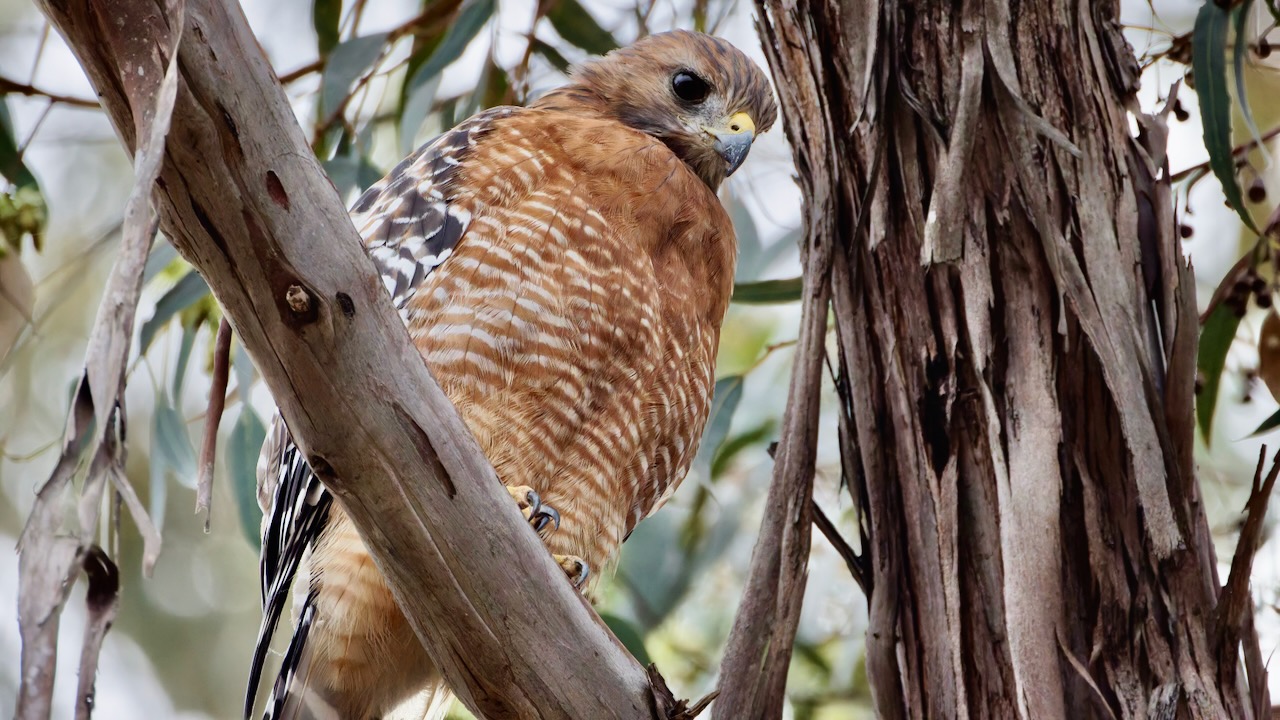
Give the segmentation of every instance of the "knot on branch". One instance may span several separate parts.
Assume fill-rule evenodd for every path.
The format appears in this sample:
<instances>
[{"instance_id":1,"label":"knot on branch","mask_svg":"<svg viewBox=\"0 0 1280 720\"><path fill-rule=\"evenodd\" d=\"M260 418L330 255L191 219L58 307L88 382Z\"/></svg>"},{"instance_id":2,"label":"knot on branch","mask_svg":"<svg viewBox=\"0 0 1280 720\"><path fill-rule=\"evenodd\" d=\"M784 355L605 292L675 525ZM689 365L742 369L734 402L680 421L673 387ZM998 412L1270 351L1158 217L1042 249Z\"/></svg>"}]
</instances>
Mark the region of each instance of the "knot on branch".
<instances>
[{"instance_id":1,"label":"knot on branch","mask_svg":"<svg viewBox=\"0 0 1280 720\"><path fill-rule=\"evenodd\" d=\"M305 289L300 286L296 285L290 285L286 292L286 300L290 308L295 314L302 315L308 314L311 310L312 306L311 298Z\"/></svg>"}]
</instances>

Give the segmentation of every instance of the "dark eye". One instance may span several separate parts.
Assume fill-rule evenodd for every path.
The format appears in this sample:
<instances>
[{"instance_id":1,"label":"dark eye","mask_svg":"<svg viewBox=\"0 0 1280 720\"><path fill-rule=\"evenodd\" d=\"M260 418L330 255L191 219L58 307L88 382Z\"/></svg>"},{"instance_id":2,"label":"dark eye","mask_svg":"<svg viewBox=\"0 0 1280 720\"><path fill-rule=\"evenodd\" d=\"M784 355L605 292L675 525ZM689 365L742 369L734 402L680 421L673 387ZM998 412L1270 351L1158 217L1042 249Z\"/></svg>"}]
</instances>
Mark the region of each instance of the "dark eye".
<instances>
[{"instance_id":1,"label":"dark eye","mask_svg":"<svg viewBox=\"0 0 1280 720\"><path fill-rule=\"evenodd\" d=\"M672 88L677 97L684 101L691 103L700 103L706 98L710 91L708 83L697 75L687 71L681 71L674 75L672 81Z\"/></svg>"}]
</instances>

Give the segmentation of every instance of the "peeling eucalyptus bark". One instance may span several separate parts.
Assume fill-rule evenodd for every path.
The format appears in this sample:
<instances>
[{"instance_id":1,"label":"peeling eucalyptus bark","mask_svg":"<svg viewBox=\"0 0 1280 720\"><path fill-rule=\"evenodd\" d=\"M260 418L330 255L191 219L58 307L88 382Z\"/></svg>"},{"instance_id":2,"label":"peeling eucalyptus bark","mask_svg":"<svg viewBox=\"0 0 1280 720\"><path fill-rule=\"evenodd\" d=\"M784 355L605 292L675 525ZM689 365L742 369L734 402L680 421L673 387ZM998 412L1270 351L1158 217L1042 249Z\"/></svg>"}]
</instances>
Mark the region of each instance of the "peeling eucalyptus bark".
<instances>
[{"instance_id":1,"label":"peeling eucalyptus bark","mask_svg":"<svg viewBox=\"0 0 1280 720\"><path fill-rule=\"evenodd\" d=\"M1220 586L1192 459L1195 349L1198 330L1192 277L1174 232L1163 115L1147 116L1137 107L1138 66L1120 31L1115 0L917 2L758 0L764 37L808 207L808 244L834 247L831 286L838 341L844 472L861 512L864 558L870 570L867 668L878 712L883 718L1193 718L1254 717L1254 705L1242 680L1234 640L1214 628ZM1130 113L1138 119L1139 137L1130 135Z\"/></svg>"}]
</instances>

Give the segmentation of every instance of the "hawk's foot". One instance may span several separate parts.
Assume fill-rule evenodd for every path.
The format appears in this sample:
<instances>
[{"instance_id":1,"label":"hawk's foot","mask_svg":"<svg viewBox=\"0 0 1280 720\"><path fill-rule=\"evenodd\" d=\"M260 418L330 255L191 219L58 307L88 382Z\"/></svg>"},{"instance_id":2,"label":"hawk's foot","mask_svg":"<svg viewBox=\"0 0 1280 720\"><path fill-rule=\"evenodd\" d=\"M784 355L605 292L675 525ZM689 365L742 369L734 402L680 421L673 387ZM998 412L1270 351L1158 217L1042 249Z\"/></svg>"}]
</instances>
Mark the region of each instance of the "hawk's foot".
<instances>
[{"instance_id":1,"label":"hawk's foot","mask_svg":"<svg viewBox=\"0 0 1280 720\"><path fill-rule=\"evenodd\" d=\"M506 486L507 491L515 501L522 514L539 535L550 526L550 531L558 530L560 523L560 515L552 506L542 503L539 495L530 486Z\"/></svg>"},{"instance_id":2,"label":"hawk's foot","mask_svg":"<svg viewBox=\"0 0 1280 720\"><path fill-rule=\"evenodd\" d=\"M581 590L586 583L590 573L589 565L580 557L573 555L567 555L553 554L553 558L565 573L575 588Z\"/></svg>"}]
</instances>

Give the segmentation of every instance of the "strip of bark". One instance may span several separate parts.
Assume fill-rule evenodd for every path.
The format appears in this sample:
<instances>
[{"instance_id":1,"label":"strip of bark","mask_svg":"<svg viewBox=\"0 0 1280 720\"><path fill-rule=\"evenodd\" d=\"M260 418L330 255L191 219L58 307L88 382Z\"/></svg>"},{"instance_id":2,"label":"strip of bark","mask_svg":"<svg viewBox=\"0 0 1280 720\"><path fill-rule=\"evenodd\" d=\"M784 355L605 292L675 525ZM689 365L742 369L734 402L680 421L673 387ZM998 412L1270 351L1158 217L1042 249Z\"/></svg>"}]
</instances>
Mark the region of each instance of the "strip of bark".
<instances>
[{"instance_id":1,"label":"strip of bark","mask_svg":"<svg viewBox=\"0 0 1280 720\"><path fill-rule=\"evenodd\" d=\"M210 393L198 466L196 513L205 512L205 531L209 532L211 517L210 503L216 454L218 429L225 405L230 363L231 326L224 317L220 322L216 336ZM242 388L246 404L248 401L247 388Z\"/></svg>"}]
</instances>

